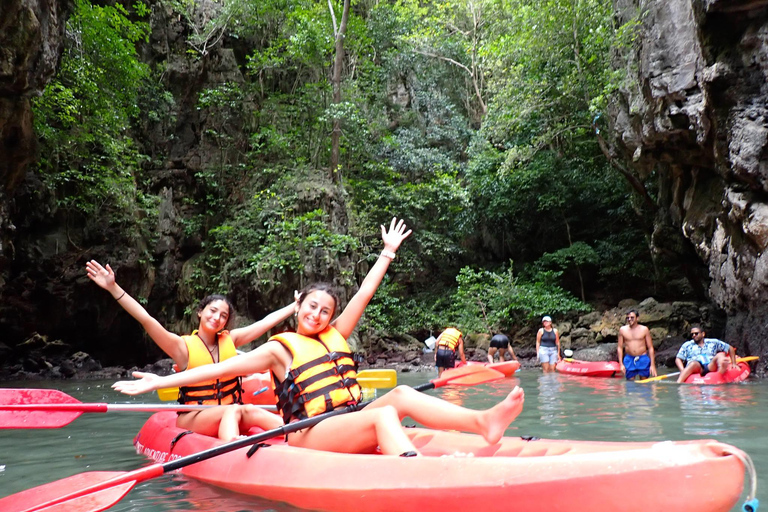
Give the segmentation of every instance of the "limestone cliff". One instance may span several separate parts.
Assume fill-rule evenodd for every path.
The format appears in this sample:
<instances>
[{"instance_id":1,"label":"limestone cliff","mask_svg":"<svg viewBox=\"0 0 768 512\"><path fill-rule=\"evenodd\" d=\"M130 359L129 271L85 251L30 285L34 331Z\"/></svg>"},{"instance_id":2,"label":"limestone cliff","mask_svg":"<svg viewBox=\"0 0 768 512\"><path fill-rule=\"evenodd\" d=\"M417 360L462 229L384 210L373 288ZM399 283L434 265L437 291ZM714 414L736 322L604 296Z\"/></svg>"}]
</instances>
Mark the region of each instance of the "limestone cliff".
<instances>
[{"instance_id":1,"label":"limestone cliff","mask_svg":"<svg viewBox=\"0 0 768 512\"><path fill-rule=\"evenodd\" d=\"M639 21L636 43L617 58L617 64L627 71L627 79L609 112L613 157L628 164L634 176L647 183L656 182L657 209L653 242L659 254L681 259L691 258L691 248L708 269L708 293L711 300L729 314L725 337L745 354L764 355L768 346L768 254L765 250L768 245L768 115L768 1L698 0L615 0L615 6L621 23Z\"/></svg>"}]
</instances>

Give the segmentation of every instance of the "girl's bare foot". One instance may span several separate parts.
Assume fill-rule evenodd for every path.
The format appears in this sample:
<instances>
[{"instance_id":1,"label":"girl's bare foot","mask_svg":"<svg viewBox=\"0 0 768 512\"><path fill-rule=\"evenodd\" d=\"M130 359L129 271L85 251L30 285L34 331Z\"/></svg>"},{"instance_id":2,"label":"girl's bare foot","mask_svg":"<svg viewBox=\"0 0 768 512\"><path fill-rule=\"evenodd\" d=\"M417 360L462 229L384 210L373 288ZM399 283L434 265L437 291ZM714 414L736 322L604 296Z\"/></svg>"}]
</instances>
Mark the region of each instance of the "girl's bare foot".
<instances>
[{"instance_id":1,"label":"girl's bare foot","mask_svg":"<svg viewBox=\"0 0 768 512\"><path fill-rule=\"evenodd\" d=\"M524 398L524 393L522 389L516 386L503 401L486 411L480 420L481 426L481 432L484 432L483 436L489 444L495 444L500 440L509 424L519 415L523 408Z\"/></svg>"}]
</instances>

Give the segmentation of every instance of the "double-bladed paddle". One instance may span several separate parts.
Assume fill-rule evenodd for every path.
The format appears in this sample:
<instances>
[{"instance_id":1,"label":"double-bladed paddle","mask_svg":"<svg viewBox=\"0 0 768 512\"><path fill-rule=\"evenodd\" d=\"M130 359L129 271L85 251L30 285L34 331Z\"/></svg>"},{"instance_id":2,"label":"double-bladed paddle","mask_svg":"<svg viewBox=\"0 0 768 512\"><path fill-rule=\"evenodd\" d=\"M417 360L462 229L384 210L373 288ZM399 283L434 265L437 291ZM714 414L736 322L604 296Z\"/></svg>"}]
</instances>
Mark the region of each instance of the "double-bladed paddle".
<instances>
[{"instance_id":1,"label":"double-bladed paddle","mask_svg":"<svg viewBox=\"0 0 768 512\"><path fill-rule=\"evenodd\" d=\"M129 472L89 472L76 475L43 485L0 499L0 512L99 512L109 508L121 499L138 483L207 459L293 432L311 427L330 417L359 410L371 403L370 401L335 410L258 434L241 439L161 464L155 464ZM448 385L461 385L470 386L493 381L505 377L501 372L479 365L473 365L444 371L441 376L426 383L415 387L416 391L426 391Z\"/></svg>"},{"instance_id":2,"label":"double-bladed paddle","mask_svg":"<svg viewBox=\"0 0 768 512\"><path fill-rule=\"evenodd\" d=\"M682 372L674 372L663 375L635 381L641 383L653 382L669 378L678 375ZM750 357L737 358L737 363L742 362L748 362L757 360L760 358L757 356L748 356Z\"/></svg>"},{"instance_id":3,"label":"double-bladed paddle","mask_svg":"<svg viewBox=\"0 0 768 512\"><path fill-rule=\"evenodd\" d=\"M0 429L39 428L59 428L67 425L84 413L128 412L191 411L206 409L217 405L129 404L83 403L73 397L59 390L47 389L28 389L0 388ZM276 406L258 405L257 407L264 408L268 410L276 410Z\"/></svg>"}]
</instances>

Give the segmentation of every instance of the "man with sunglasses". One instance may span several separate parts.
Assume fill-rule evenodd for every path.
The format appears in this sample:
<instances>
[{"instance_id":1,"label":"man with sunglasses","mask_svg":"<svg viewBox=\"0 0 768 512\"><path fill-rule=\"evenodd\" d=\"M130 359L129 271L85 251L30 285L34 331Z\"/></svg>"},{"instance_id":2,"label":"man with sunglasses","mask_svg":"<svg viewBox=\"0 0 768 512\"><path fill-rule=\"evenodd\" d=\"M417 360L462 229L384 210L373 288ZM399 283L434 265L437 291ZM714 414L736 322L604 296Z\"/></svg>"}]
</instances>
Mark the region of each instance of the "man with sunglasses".
<instances>
[{"instance_id":1,"label":"man with sunglasses","mask_svg":"<svg viewBox=\"0 0 768 512\"><path fill-rule=\"evenodd\" d=\"M705 338L705 331L698 325L694 325L691 329L692 339L684 343L678 351L675 361L680 373L677 383L683 383L692 373L699 373L703 376L712 371L717 371L722 374L728 369L727 359L729 354L732 366L737 366L735 348L718 339Z\"/></svg>"},{"instance_id":2,"label":"man with sunglasses","mask_svg":"<svg viewBox=\"0 0 768 512\"><path fill-rule=\"evenodd\" d=\"M628 381L637 378L645 378L657 375L655 360L655 354L651 335L649 329L645 326L638 323L639 312L631 308L626 315L627 325L622 326L619 331L617 351L620 368Z\"/></svg>"}]
</instances>

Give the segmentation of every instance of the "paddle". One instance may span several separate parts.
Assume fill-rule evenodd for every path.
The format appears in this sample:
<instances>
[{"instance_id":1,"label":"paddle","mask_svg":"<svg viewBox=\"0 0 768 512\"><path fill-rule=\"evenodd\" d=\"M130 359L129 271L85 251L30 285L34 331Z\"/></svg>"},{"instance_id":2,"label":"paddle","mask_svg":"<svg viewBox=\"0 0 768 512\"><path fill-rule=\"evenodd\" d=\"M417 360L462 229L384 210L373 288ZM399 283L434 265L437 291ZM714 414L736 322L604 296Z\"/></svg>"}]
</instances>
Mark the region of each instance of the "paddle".
<instances>
[{"instance_id":1,"label":"paddle","mask_svg":"<svg viewBox=\"0 0 768 512\"><path fill-rule=\"evenodd\" d=\"M674 372L663 375L635 381L638 383L644 383L657 381L669 378L678 375L682 372ZM737 358L737 362L748 362L757 360L760 358L757 356L748 356L750 357Z\"/></svg>"},{"instance_id":2,"label":"paddle","mask_svg":"<svg viewBox=\"0 0 768 512\"><path fill-rule=\"evenodd\" d=\"M201 410L217 406L213 405L125 404L83 403L61 391L48 389L10 389L0 389L0 429L37 428L59 428L69 424L84 413L129 412L190 411ZM275 406L258 405L258 407L270 410L277 410Z\"/></svg>"},{"instance_id":3,"label":"paddle","mask_svg":"<svg viewBox=\"0 0 768 512\"><path fill-rule=\"evenodd\" d=\"M210 458L296 431L311 427L330 417L359 410L371 403L370 401L335 410L241 439L161 464L155 464L129 472L89 472L76 475L43 485L0 499L0 512L33 512L45 510L45 512L98 512L109 508L119 501L138 483ZM493 381L504 377L501 372L479 365L474 365L444 371L441 376L414 388L419 391L425 391L449 385L464 385L469 386Z\"/></svg>"},{"instance_id":4,"label":"paddle","mask_svg":"<svg viewBox=\"0 0 768 512\"><path fill-rule=\"evenodd\" d=\"M379 389L396 387L397 383L397 377L395 369L368 369L357 372L357 380L363 388ZM163 401L176 401L179 393L179 388L163 388L157 390L158 397ZM266 391L267 387L262 389Z\"/></svg>"}]
</instances>

